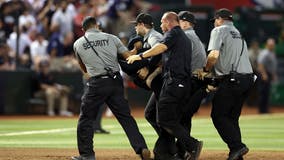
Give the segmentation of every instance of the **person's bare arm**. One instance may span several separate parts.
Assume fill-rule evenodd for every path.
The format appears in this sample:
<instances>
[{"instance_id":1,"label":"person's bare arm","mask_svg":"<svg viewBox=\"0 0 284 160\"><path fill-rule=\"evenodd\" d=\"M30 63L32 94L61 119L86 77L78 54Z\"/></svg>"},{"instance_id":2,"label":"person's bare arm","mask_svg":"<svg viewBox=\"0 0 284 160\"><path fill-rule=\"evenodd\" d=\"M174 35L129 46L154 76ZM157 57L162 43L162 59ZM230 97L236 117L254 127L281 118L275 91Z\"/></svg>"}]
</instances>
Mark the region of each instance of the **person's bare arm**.
<instances>
[{"instance_id":1,"label":"person's bare arm","mask_svg":"<svg viewBox=\"0 0 284 160\"><path fill-rule=\"evenodd\" d=\"M148 50L143 53L144 54L138 55L133 55L127 58L128 63L131 64L135 61L140 60L142 60L142 57L145 58L151 57L162 53L168 49L166 45L161 43L156 44L155 46Z\"/></svg>"},{"instance_id":2,"label":"person's bare arm","mask_svg":"<svg viewBox=\"0 0 284 160\"><path fill-rule=\"evenodd\" d=\"M203 80L205 76L209 74L209 72L215 64L216 63L220 53L218 50L211 50L209 54L208 55L206 65L205 65L203 70L199 70L197 74L198 74L198 78L202 80Z\"/></svg>"},{"instance_id":3,"label":"person's bare arm","mask_svg":"<svg viewBox=\"0 0 284 160\"><path fill-rule=\"evenodd\" d=\"M210 52L208 56L207 61L207 62L205 66L205 71L210 71L217 61L218 58L220 53L218 50L214 50L210 51Z\"/></svg>"},{"instance_id":4,"label":"person's bare arm","mask_svg":"<svg viewBox=\"0 0 284 160\"><path fill-rule=\"evenodd\" d=\"M125 60L126 59L130 56L132 55L136 55L138 52L138 50L142 48L142 43L139 41L134 44L134 48L132 50L128 51L127 50L124 54L123 52L122 56Z\"/></svg>"}]
</instances>

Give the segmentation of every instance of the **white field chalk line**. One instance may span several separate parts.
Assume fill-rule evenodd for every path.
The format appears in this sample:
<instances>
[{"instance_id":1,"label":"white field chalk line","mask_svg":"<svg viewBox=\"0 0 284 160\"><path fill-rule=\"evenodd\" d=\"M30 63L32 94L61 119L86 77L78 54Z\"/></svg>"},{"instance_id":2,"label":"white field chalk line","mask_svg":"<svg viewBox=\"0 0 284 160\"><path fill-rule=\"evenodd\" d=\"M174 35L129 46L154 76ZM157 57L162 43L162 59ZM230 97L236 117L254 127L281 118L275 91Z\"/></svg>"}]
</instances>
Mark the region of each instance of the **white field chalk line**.
<instances>
[{"instance_id":1,"label":"white field chalk line","mask_svg":"<svg viewBox=\"0 0 284 160\"><path fill-rule=\"evenodd\" d=\"M41 134L54 133L58 133L70 131L74 131L77 129L75 128L63 128L61 129L57 129L41 130L23 131L18 132L4 133L0 134L0 136L11 136L26 135ZM280 117L284 116L284 114L282 113L279 114L275 114L261 115L248 115L242 116L241 119L242 119L243 116L243 120L244 119L250 119L258 117L258 118L262 119L274 117ZM105 125L105 128L109 129L116 128L121 128L120 126L116 125ZM151 126L147 123L139 123L138 126L141 127L146 127ZM203 119L198 119L201 120Z\"/></svg>"},{"instance_id":2,"label":"white field chalk line","mask_svg":"<svg viewBox=\"0 0 284 160\"><path fill-rule=\"evenodd\" d=\"M0 134L0 137L7 136L12 136L27 135L40 134L57 133L72 131L74 131L77 129L75 128L63 128L61 129L56 129L40 130L24 131L17 132L5 133ZM105 125L104 127L109 129L116 128L122 128L118 125ZM138 125L141 127L145 127L150 126L150 125L146 123L142 123Z\"/></svg>"}]
</instances>

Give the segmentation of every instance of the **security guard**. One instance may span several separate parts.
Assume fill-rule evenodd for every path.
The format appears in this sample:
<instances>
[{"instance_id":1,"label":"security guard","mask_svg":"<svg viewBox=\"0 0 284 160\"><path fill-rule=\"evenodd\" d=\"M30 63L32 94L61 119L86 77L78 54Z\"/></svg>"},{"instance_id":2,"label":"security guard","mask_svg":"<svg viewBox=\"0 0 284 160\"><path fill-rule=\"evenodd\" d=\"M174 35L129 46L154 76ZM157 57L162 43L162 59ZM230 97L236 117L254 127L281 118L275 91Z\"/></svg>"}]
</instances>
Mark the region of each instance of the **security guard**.
<instances>
[{"instance_id":1,"label":"security guard","mask_svg":"<svg viewBox=\"0 0 284 160\"><path fill-rule=\"evenodd\" d=\"M191 40L192 44L192 59L191 63L192 71L193 72L199 69L202 69L206 62L206 54L205 49L203 44L199 38L196 34L194 30L194 27L196 23L195 17L191 12L187 11L183 11L179 12L180 25L189 39ZM192 77L191 93L191 97L198 90L203 87L205 87L204 83L197 79L193 78ZM192 113L189 114L192 116L197 111L200 105L201 101L200 101L193 105L194 104L189 104L191 109ZM189 117L191 117L190 116L186 116Z\"/></svg>"},{"instance_id":2,"label":"security guard","mask_svg":"<svg viewBox=\"0 0 284 160\"><path fill-rule=\"evenodd\" d=\"M136 34L143 37L143 47L142 47L144 51L149 49L161 41L163 37L161 33L157 32L153 27L154 23L153 24L153 19L151 15L145 13L141 13L137 16L136 21L133 22L135 25ZM139 75L140 78L144 79L148 79L150 75L149 74L153 72L159 67L159 63L161 59L160 56L155 56L157 57L152 57L152 59L150 59L150 63L145 67L141 69L138 71ZM149 102L145 109L145 117L154 128L158 133L158 131L156 121L156 111L155 102L154 104L150 103ZM154 93L156 98L157 97L158 98L160 91L162 86L161 85L162 82L161 77L156 79L153 78L150 85L149 83L148 86ZM161 74L161 68L160 70L157 74ZM153 62L154 59L158 59L156 60Z\"/></svg>"},{"instance_id":3,"label":"security guard","mask_svg":"<svg viewBox=\"0 0 284 160\"><path fill-rule=\"evenodd\" d=\"M161 71L162 73L161 59L161 55L157 55L149 58L149 64L143 68L138 71L139 77L146 80L147 85L153 92L149 99L147 104L145 108L145 117L147 120L155 130L160 137L161 133L161 129L157 123L157 109L156 105L159 98L160 93L162 86L162 78ZM153 47L161 41L164 36L153 28L154 22L153 24L153 19L151 15L144 13L142 13L137 16L136 21L132 22L136 25L135 27L137 35L142 36L143 38L143 45L142 50L144 51L148 50ZM160 142L155 144L153 151L155 156L155 160L161 159L165 160L172 157L172 152L175 152L173 148L175 147L174 140L172 142L161 138Z\"/></svg>"},{"instance_id":4,"label":"security guard","mask_svg":"<svg viewBox=\"0 0 284 160\"><path fill-rule=\"evenodd\" d=\"M227 9L221 9L216 12L213 19L215 27L211 32L211 34L208 49L209 53L207 62L204 68L204 72L199 73L200 78L204 77L214 66L213 71L221 80L213 99L211 116L215 127L223 140L228 146L230 150L228 160L234 160L243 159L243 157L249 150L244 143L242 143L239 125L239 118L243 104L248 95L248 91L254 82L254 77L251 65L249 60L247 46L240 33L233 24L233 17L231 12Z\"/></svg>"},{"instance_id":5,"label":"security guard","mask_svg":"<svg viewBox=\"0 0 284 160\"><path fill-rule=\"evenodd\" d=\"M126 58L131 54L117 37L100 31L97 29L96 20L94 17L86 17L83 21L82 25L85 32L85 35L77 40L74 44L74 50L82 71L86 74L90 74L90 78L87 83L88 88L84 93L82 100L79 119L77 129L77 139L80 156L71 158L74 160L95 160L95 154L93 150L93 122L96 118L98 110L104 102L107 104L125 131L128 138L135 152L140 155L143 160L147 160L150 159L150 152L147 148L144 138L140 132L134 119L131 115L129 106L127 102L124 98L122 77L119 72L119 67L117 59L117 53Z\"/></svg>"},{"instance_id":6,"label":"security guard","mask_svg":"<svg viewBox=\"0 0 284 160\"><path fill-rule=\"evenodd\" d=\"M154 56L162 53L168 51L166 55L164 53L163 56L167 56L167 60L164 64L164 77L163 86L159 97L158 104L158 109L157 118L158 123L166 132L168 134L178 139L186 150L185 154L183 158L186 160L192 159L196 160L197 159L196 155L200 155L196 149L196 140L190 137L188 132L180 123L180 116L184 109L182 105L185 99L187 99L189 94L187 93L190 91L191 73L191 52L192 50L190 41L182 30L179 25L179 20L178 15L174 12L165 12L161 20L161 26L162 30L167 30L167 31L162 41L149 50L139 55L135 55L128 57L128 62L132 63L137 60L140 60L145 58Z\"/></svg>"},{"instance_id":7,"label":"security guard","mask_svg":"<svg viewBox=\"0 0 284 160\"><path fill-rule=\"evenodd\" d=\"M199 38L196 34L194 30L194 26L196 25L196 21L195 17L191 12L187 11L180 11L178 15L179 17L179 22L181 27L184 31L187 37L191 40L192 46L192 57L191 64L192 72L193 72L199 69L202 69L206 62L206 54L205 49L203 44ZM203 82L194 77L192 77L191 84L191 90L190 99L187 104L188 109L186 111L181 121L182 124L187 128L188 128L190 134L191 126L192 116L196 113L200 106L202 99L207 95L205 90L206 86L207 85ZM201 150L202 146L202 141L197 142L200 143L198 144L199 150Z\"/></svg>"}]
</instances>

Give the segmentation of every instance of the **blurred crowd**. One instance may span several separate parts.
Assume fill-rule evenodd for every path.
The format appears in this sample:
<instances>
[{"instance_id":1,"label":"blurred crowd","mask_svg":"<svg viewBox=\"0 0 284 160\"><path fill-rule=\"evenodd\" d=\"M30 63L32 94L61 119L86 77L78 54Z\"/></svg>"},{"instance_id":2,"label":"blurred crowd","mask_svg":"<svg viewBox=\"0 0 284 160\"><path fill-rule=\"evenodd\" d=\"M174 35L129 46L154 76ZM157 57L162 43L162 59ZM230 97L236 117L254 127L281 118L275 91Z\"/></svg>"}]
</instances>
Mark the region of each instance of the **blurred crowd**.
<instances>
[{"instance_id":1,"label":"blurred crowd","mask_svg":"<svg viewBox=\"0 0 284 160\"><path fill-rule=\"evenodd\" d=\"M59 115L66 116L72 116L73 114L67 110L68 102L68 95L71 91L69 87L57 83L53 78L51 72L75 72L79 71L79 66L74 56L73 48L73 44L76 39L84 34L82 30L82 21L85 16L93 16L97 17L100 26L103 31L117 35L127 44L129 36L135 32L133 27L130 27L130 20L133 20L140 11L146 11L151 5L141 0L50 0L11 0L7 1L3 0L0 3L0 70L8 71L19 70L24 70L35 71L36 75L35 79L36 85L33 84L34 97L38 98L43 97L47 100L47 114L51 116L55 115L55 102L59 100Z\"/></svg>"},{"instance_id":2,"label":"blurred crowd","mask_svg":"<svg viewBox=\"0 0 284 160\"><path fill-rule=\"evenodd\" d=\"M116 35L126 44L128 43L128 38L136 32L130 22L141 12L148 12L153 5L143 0L8 0L0 0L0 70L12 71L15 70L31 70L38 73L38 79L40 83L49 84L53 89L45 90L46 95L51 95L55 99L54 95L64 95L66 91L61 89L66 86L61 86L50 79L43 77L50 77L43 74L45 70L59 72L78 72L79 68L73 52L73 43L76 39L84 34L82 30L81 25L83 18L87 16L96 16L102 31ZM279 35L279 39L268 39L265 45L257 40L253 40L250 45L250 57L256 74L264 74L260 77L267 77L263 80L270 83L259 83L264 86L259 93L265 96L269 90L272 82L278 80L276 72L276 68L271 70L271 66L277 65L276 59L276 55L284 55L284 26L283 24L282 31ZM62 115L72 115L67 111L65 102L62 102ZM264 113L268 112L267 106L259 111ZM263 70L269 70L271 74L265 75ZM54 116L54 112L49 109L48 113ZM39 85L40 89L46 88ZM268 104L265 100L262 104Z\"/></svg>"},{"instance_id":3,"label":"blurred crowd","mask_svg":"<svg viewBox=\"0 0 284 160\"><path fill-rule=\"evenodd\" d=\"M73 55L73 44L74 40L83 35L83 32L81 28L81 22L85 16L89 15L98 17L99 22L104 31L121 36L127 36L131 34L130 24L128 22L133 19L137 15L139 11L147 10L148 4L139 0L126 0L122 1L118 0L82 0L78 1L74 0L28 0L24 1L14 0L0 2L0 48L1 52L0 54L1 70L29 69L34 70L38 70L38 65L41 60L48 60L52 71L77 71L78 69L76 62ZM17 41L17 32L19 36Z\"/></svg>"}]
</instances>

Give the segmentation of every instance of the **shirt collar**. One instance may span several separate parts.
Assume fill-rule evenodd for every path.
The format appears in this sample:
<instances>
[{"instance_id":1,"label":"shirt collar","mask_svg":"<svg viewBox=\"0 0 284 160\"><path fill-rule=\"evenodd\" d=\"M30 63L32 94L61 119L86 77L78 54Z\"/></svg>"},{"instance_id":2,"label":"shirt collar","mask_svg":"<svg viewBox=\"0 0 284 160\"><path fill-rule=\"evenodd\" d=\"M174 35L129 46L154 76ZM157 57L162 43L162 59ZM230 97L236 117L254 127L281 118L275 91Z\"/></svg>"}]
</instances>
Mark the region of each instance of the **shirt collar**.
<instances>
[{"instance_id":1,"label":"shirt collar","mask_svg":"<svg viewBox=\"0 0 284 160\"><path fill-rule=\"evenodd\" d=\"M184 30L185 31L190 31L194 30L193 27L190 27Z\"/></svg>"},{"instance_id":2,"label":"shirt collar","mask_svg":"<svg viewBox=\"0 0 284 160\"><path fill-rule=\"evenodd\" d=\"M149 37L150 33L153 32L154 29L153 28L149 30L148 33L145 34L143 38L143 41L146 41Z\"/></svg>"},{"instance_id":3,"label":"shirt collar","mask_svg":"<svg viewBox=\"0 0 284 160\"><path fill-rule=\"evenodd\" d=\"M95 28L91 28L86 31L87 33L92 32L101 32L97 29Z\"/></svg>"},{"instance_id":4,"label":"shirt collar","mask_svg":"<svg viewBox=\"0 0 284 160\"><path fill-rule=\"evenodd\" d=\"M231 21L224 21L223 25L233 25L233 22Z\"/></svg>"}]
</instances>

